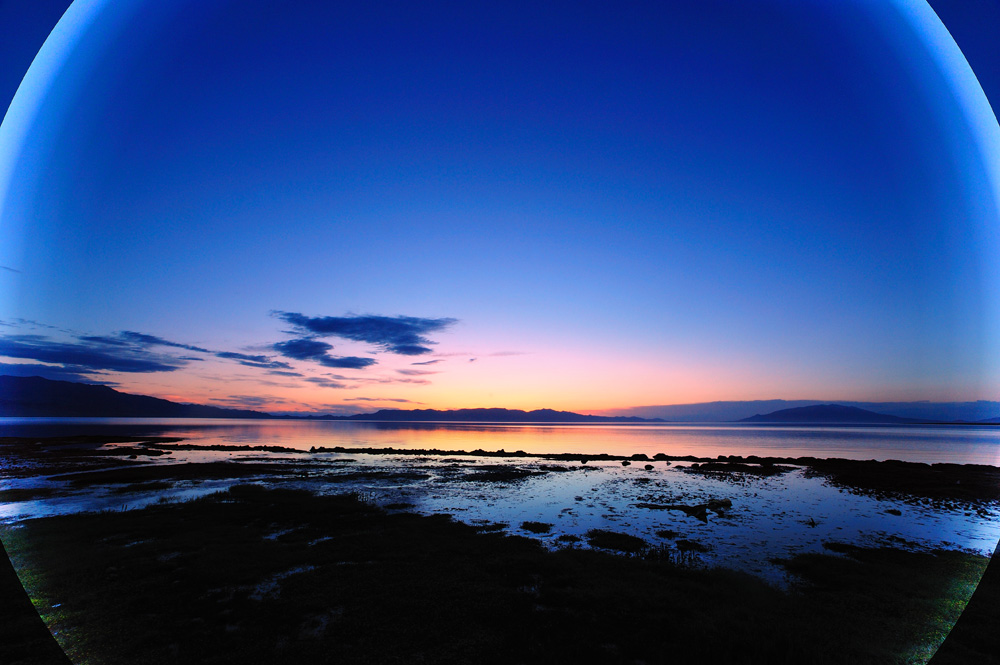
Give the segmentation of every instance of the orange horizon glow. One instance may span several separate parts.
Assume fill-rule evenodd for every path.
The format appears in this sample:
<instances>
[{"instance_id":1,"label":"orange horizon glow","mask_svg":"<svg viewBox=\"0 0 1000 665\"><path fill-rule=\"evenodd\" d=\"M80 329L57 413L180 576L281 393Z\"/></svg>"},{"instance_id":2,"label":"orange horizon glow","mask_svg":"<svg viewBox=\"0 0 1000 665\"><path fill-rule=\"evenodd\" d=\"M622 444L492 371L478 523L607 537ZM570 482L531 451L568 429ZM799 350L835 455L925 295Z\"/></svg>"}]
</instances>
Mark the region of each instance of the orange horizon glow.
<instances>
[{"instance_id":1,"label":"orange horizon glow","mask_svg":"<svg viewBox=\"0 0 1000 665\"><path fill-rule=\"evenodd\" d=\"M461 368L433 376L430 384L374 386L366 389L332 389L302 383L292 386L266 386L249 376L209 379L187 376L157 376L154 381L122 376L114 387L121 392L145 395L175 402L288 414L368 413L383 409L424 409L447 410L482 408L504 408L528 411L548 409L591 415L614 415L643 407L764 400L793 400L883 402L933 401L942 402L976 401L983 398L950 391L925 391L887 386L885 391L854 388L832 381L824 388L803 382L762 381L746 383L705 376L683 379L675 373L665 380L648 371L643 382L618 375L602 381L585 381L579 371L526 380L513 370L478 378L479 368ZM628 387L620 390L607 389L616 379Z\"/></svg>"}]
</instances>

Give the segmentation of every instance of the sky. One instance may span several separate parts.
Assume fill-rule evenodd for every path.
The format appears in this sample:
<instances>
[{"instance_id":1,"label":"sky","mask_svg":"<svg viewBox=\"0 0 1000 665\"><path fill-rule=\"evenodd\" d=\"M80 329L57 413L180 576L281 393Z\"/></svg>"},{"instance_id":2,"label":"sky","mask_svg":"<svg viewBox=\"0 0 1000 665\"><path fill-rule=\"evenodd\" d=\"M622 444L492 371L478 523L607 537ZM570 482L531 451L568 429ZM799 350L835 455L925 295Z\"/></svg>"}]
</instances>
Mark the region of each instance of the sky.
<instances>
[{"instance_id":1,"label":"sky","mask_svg":"<svg viewBox=\"0 0 1000 665\"><path fill-rule=\"evenodd\" d=\"M24 76L0 126L0 373L82 380L179 401L269 410L350 413L384 408L543 407L604 414L646 405L775 398L872 401L1000 399L1000 128L970 64L987 62L968 11L954 26L970 62L924 1L695 0L667 3L307 3L289 8L260 0L76 0L31 60L65 2L0 6L20 29L0 55ZM998 81L996 65L979 69L986 88Z\"/></svg>"}]
</instances>

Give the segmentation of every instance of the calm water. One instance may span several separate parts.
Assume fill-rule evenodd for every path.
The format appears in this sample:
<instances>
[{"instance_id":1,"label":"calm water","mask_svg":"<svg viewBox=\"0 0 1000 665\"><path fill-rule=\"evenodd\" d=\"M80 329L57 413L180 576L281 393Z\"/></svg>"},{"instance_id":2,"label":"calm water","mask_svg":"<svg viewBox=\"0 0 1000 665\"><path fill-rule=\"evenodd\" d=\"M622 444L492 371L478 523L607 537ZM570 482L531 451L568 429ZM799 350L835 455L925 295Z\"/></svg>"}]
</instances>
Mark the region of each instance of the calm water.
<instances>
[{"instance_id":1,"label":"calm water","mask_svg":"<svg viewBox=\"0 0 1000 665\"><path fill-rule=\"evenodd\" d=\"M235 445L279 445L304 450L314 446L425 448L452 450L524 451L528 453L559 453L568 452L630 454L634 453L702 456L735 455L839 457L853 459L898 460L933 463L938 462L971 463L1000 466L1000 427L980 426L774 426L729 424L582 425L455 423L399 423L320 421L162 419L108 419L0 418L0 436L38 436L91 433L178 436L197 443Z\"/></svg>"},{"instance_id":2,"label":"calm water","mask_svg":"<svg viewBox=\"0 0 1000 665\"><path fill-rule=\"evenodd\" d=\"M745 569L781 585L785 574L770 559L819 550L831 540L869 545L908 543L916 547L965 549L990 555L1000 539L1000 511L995 505L982 513L964 506L934 506L929 503L882 500L845 491L799 470L780 476L729 481L684 472L685 463L622 466L619 462L563 463L561 473L552 471L553 463L533 458L343 454L264 453L236 449L248 445L277 445L303 450L325 446L557 453L561 452L716 456L721 454L833 457L1000 465L1000 428L935 426L854 427L752 426L726 424L614 425L547 425L135 419L0 419L0 435L114 434L176 436L194 443L234 446L232 451L176 451L155 463L216 460L273 461L297 469L290 478L257 477L254 482L307 488L322 493L363 491L384 506L403 501L422 514L447 513L467 523L501 522L513 533L531 536L555 548L559 536L583 536L593 527L627 532L669 549L678 538L698 541L709 550L695 556L700 563ZM31 517L88 510L135 508L163 499L181 500L226 488L232 480L182 481L168 489L124 494L110 486L77 487L61 477L5 479L0 468L0 487L28 487L46 484L56 492L46 499L0 504L0 521L13 522ZM675 510L652 510L646 504L701 504L713 499L730 499L733 507L704 521ZM493 466L513 466L539 474L509 483L475 481L469 473ZM552 524L551 534L538 536L520 527L526 520Z\"/></svg>"}]
</instances>

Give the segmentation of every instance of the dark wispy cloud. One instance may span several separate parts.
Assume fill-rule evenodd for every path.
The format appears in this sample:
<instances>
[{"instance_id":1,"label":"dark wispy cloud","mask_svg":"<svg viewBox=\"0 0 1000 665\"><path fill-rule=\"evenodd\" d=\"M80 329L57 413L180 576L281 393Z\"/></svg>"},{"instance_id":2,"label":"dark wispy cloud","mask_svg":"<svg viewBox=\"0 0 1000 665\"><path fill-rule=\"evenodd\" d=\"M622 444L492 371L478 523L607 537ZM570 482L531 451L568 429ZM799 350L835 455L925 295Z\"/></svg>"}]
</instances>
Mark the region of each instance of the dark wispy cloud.
<instances>
[{"instance_id":1,"label":"dark wispy cloud","mask_svg":"<svg viewBox=\"0 0 1000 665\"><path fill-rule=\"evenodd\" d=\"M56 341L45 335L31 334L10 335L0 339L0 356L33 360L61 366L66 378L78 378L86 373L103 371L139 373L176 371L192 361L204 362L205 358L194 355L172 355L164 351L171 349L181 349L236 362L245 366L275 371L291 371L292 366L271 356L227 351L215 351L199 346L177 342L147 333L125 330L106 335L86 335L64 330L72 340ZM56 328L28 320L16 320L12 327ZM53 376L58 372L51 370L48 374Z\"/></svg>"},{"instance_id":2,"label":"dark wispy cloud","mask_svg":"<svg viewBox=\"0 0 1000 665\"><path fill-rule=\"evenodd\" d=\"M60 365L47 365L32 363L0 363L0 375L29 377L36 376L52 380L71 381L76 382L106 384L106 381L98 381L79 372L81 370L69 369Z\"/></svg>"},{"instance_id":3,"label":"dark wispy cloud","mask_svg":"<svg viewBox=\"0 0 1000 665\"><path fill-rule=\"evenodd\" d=\"M215 355L220 358L238 360L262 364L269 362L270 358L263 355L255 355L232 352L217 352Z\"/></svg>"},{"instance_id":4,"label":"dark wispy cloud","mask_svg":"<svg viewBox=\"0 0 1000 665\"><path fill-rule=\"evenodd\" d=\"M0 265L0 269L2 269L6 271L19 274L23 274L22 271L8 266L2 265Z\"/></svg>"},{"instance_id":5,"label":"dark wispy cloud","mask_svg":"<svg viewBox=\"0 0 1000 665\"><path fill-rule=\"evenodd\" d=\"M310 410L315 413L329 415L335 415L346 416L358 414L360 406L351 404L322 404L320 405L314 405L310 406ZM297 415L301 415L301 412L296 412Z\"/></svg>"},{"instance_id":6,"label":"dark wispy cloud","mask_svg":"<svg viewBox=\"0 0 1000 665\"><path fill-rule=\"evenodd\" d=\"M329 388L337 388L339 389L348 388L349 386L343 383L322 377L310 377L303 380L314 384Z\"/></svg>"},{"instance_id":7,"label":"dark wispy cloud","mask_svg":"<svg viewBox=\"0 0 1000 665\"><path fill-rule=\"evenodd\" d=\"M392 376L366 376L350 377L339 375L327 374L332 379L350 383L350 387L357 387L366 384L378 384L380 385L398 383L405 384L416 384L423 385L431 383L427 380L418 378L404 378Z\"/></svg>"},{"instance_id":8,"label":"dark wispy cloud","mask_svg":"<svg viewBox=\"0 0 1000 665\"><path fill-rule=\"evenodd\" d=\"M98 344L106 346L117 346L121 347L132 346L129 342L115 337L107 336L82 335L76 337L79 341L90 344Z\"/></svg>"},{"instance_id":9,"label":"dark wispy cloud","mask_svg":"<svg viewBox=\"0 0 1000 665\"><path fill-rule=\"evenodd\" d=\"M138 373L174 372L192 363L214 358L264 370L270 375L298 379L328 388L357 389L366 384L430 384L424 377L437 372L415 368L398 370L389 376L350 377L333 374L311 378L299 371L283 359L312 362L326 368L358 370L377 364L373 357L333 355L334 346L322 337L333 337L372 344L379 350L404 355L419 355L430 351L428 334L445 329L456 320L380 316L310 317L290 312L275 312L279 317L292 325L301 337L237 351L221 351L176 341L148 333L126 330L105 334L87 334L20 319L2 322L14 333L20 327L22 334L0 335L0 357L32 361L23 365L0 362L0 367L9 374L36 375L65 380L107 383L104 372ZM411 364L421 366L443 362L435 359ZM189 352L183 355L171 352L175 349ZM267 379L257 378L260 383L267 384Z\"/></svg>"},{"instance_id":10,"label":"dark wispy cloud","mask_svg":"<svg viewBox=\"0 0 1000 665\"><path fill-rule=\"evenodd\" d=\"M187 362L173 356L154 353L140 347L120 346L86 342L58 342L41 335L14 335L0 338L0 356L32 360L60 365L71 371L81 373L96 371L110 371L132 373L171 372L184 366Z\"/></svg>"},{"instance_id":11,"label":"dark wispy cloud","mask_svg":"<svg viewBox=\"0 0 1000 665\"><path fill-rule=\"evenodd\" d=\"M10 320L12 321L5 324L7 325L24 329L25 328L32 329L39 328L57 331L73 335L73 331L29 319L19 318L20 317Z\"/></svg>"},{"instance_id":12,"label":"dark wispy cloud","mask_svg":"<svg viewBox=\"0 0 1000 665\"><path fill-rule=\"evenodd\" d=\"M277 361L268 356L262 355L255 355L233 352L216 352L214 355L219 358L233 360L242 365L259 368L277 370L290 370L293 368L289 364L281 361Z\"/></svg>"},{"instance_id":13,"label":"dark wispy cloud","mask_svg":"<svg viewBox=\"0 0 1000 665\"><path fill-rule=\"evenodd\" d=\"M168 340L155 335L133 331L120 331L111 335L79 335L75 337L83 343L115 347L133 347L139 349L146 349L157 346L183 349L212 355L221 359L234 361L244 366L275 370L292 370L291 366L286 362L275 360L270 356L227 351L215 351L202 347ZM204 359L191 356L179 356L178 359L203 361Z\"/></svg>"},{"instance_id":14,"label":"dark wispy cloud","mask_svg":"<svg viewBox=\"0 0 1000 665\"><path fill-rule=\"evenodd\" d=\"M196 346L170 341L157 336L133 331L120 331L112 335L76 335L77 339L83 342L108 346L130 346L144 348L155 346L170 347L205 353L211 353L208 349Z\"/></svg>"},{"instance_id":15,"label":"dark wispy cloud","mask_svg":"<svg viewBox=\"0 0 1000 665\"><path fill-rule=\"evenodd\" d=\"M170 341L153 335L131 331L119 331L118 336L131 342L151 346L163 346L179 348L194 351L206 353L211 353L208 349L196 346Z\"/></svg>"},{"instance_id":16,"label":"dark wispy cloud","mask_svg":"<svg viewBox=\"0 0 1000 665\"><path fill-rule=\"evenodd\" d=\"M292 325L296 333L306 337L333 337L371 344L386 352L403 355L420 355L432 352L428 345L435 344L426 335L444 330L456 322L454 318L426 318L403 316L392 317L371 315L334 317L309 317L300 313L275 311L273 315Z\"/></svg>"},{"instance_id":17,"label":"dark wispy cloud","mask_svg":"<svg viewBox=\"0 0 1000 665\"><path fill-rule=\"evenodd\" d=\"M363 402L385 402L400 403L421 404L425 404L422 402L399 398L379 398L357 397L352 398L345 398L344 401Z\"/></svg>"},{"instance_id":18,"label":"dark wispy cloud","mask_svg":"<svg viewBox=\"0 0 1000 665\"><path fill-rule=\"evenodd\" d=\"M322 341L309 338L302 339L293 339L275 343L272 348L283 355L298 360L313 360L327 355L334 347L330 344Z\"/></svg>"},{"instance_id":19,"label":"dark wispy cloud","mask_svg":"<svg viewBox=\"0 0 1000 665\"><path fill-rule=\"evenodd\" d=\"M97 344L105 346L147 348L157 346L176 348L208 354L221 359L234 361L242 365L256 368L278 370L292 370L291 366L287 363L275 360L270 356L227 351L215 351L202 347L168 340L155 335L127 330L110 335L98 336L93 335L83 336L77 336L78 340L90 344ZM180 356L179 359L192 360L203 360L205 359L188 356Z\"/></svg>"},{"instance_id":20,"label":"dark wispy cloud","mask_svg":"<svg viewBox=\"0 0 1000 665\"><path fill-rule=\"evenodd\" d=\"M301 338L279 342L272 345L273 349L284 356L298 360L317 362L325 367L347 369L361 369L372 365L376 363L375 359L352 356L334 356L329 353L334 347L326 342L311 338Z\"/></svg>"},{"instance_id":21,"label":"dark wispy cloud","mask_svg":"<svg viewBox=\"0 0 1000 665\"><path fill-rule=\"evenodd\" d=\"M235 395L222 398L210 398L209 401L215 404L232 408L241 408L245 409L258 410L275 402L272 398L268 397L248 395Z\"/></svg>"}]
</instances>

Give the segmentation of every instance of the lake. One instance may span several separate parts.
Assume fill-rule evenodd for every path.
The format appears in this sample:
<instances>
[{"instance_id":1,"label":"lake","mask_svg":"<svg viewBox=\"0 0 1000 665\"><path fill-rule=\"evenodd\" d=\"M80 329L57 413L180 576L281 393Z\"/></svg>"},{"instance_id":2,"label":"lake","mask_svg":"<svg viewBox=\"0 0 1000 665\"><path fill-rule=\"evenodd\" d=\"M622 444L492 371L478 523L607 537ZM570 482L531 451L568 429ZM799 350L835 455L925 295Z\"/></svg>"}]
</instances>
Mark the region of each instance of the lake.
<instances>
[{"instance_id":1,"label":"lake","mask_svg":"<svg viewBox=\"0 0 1000 665\"><path fill-rule=\"evenodd\" d=\"M321 446L421 448L447 450L523 451L529 453L584 453L693 455L707 457L726 455L868 459L1000 465L1000 427L984 425L910 425L854 426L765 425L725 423L615 424L415 423L352 421L156 419L148 418L0 418L0 436L48 436L91 433L181 437L208 445L278 445L304 450Z\"/></svg>"}]
</instances>

